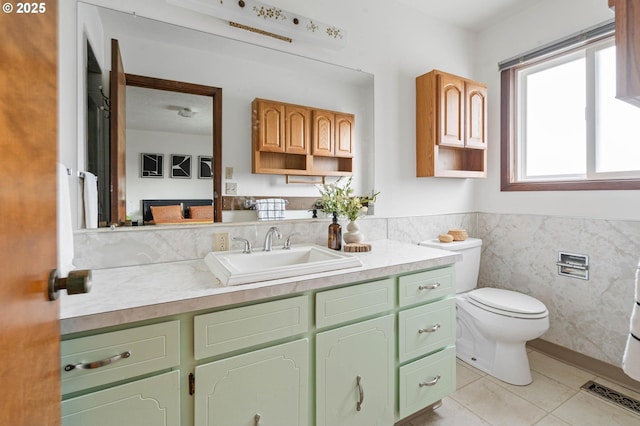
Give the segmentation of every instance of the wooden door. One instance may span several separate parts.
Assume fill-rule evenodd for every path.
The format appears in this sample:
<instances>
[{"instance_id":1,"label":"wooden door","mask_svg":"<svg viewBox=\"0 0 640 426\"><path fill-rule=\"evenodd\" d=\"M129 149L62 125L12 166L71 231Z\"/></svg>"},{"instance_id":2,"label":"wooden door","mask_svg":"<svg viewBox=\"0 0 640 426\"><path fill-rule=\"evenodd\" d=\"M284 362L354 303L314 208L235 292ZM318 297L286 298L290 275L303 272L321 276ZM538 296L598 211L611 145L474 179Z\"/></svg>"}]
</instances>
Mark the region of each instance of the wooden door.
<instances>
[{"instance_id":1,"label":"wooden door","mask_svg":"<svg viewBox=\"0 0 640 426\"><path fill-rule=\"evenodd\" d=\"M438 74L439 130L438 144L441 145L460 147L464 146L464 109L463 105L464 99L464 82L459 78L444 73Z\"/></svg>"},{"instance_id":2,"label":"wooden door","mask_svg":"<svg viewBox=\"0 0 640 426\"><path fill-rule=\"evenodd\" d=\"M313 110L313 120L312 124L313 128L312 133L312 154L318 156L334 156L334 149L335 127L334 113L330 111L317 110Z\"/></svg>"},{"instance_id":3,"label":"wooden door","mask_svg":"<svg viewBox=\"0 0 640 426\"><path fill-rule=\"evenodd\" d=\"M60 425L59 316L59 303L47 301L46 285L50 271L56 266L57 75L57 1L51 0L44 3L45 11L31 14L0 13L0 22L0 146L2 157L0 171L0 204L3 208L0 223L0 248L2 304L0 310L0 373L4 391L0 403L0 424L13 426L48 425Z\"/></svg>"},{"instance_id":4,"label":"wooden door","mask_svg":"<svg viewBox=\"0 0 640 426\"><path fill-rule=\"evenodd\" d=\"M475 148L486 149L487 143L487 87L479 83L467 82L465 86L466 132L466 138L465 142L466 146Z\"/></svg>"},{"instance_id":5,"label":"wooden door","mask_svg":"<svg viewBox=\"0 0 640 426\"><path fill-rule=\"evenodd\" d=\"M345 157L349 158L353 157L354 152L355 132L355 117L350 114L343 114L335 113L335 126L336 130L335 141L335 156L340 157Z\"/></svg>"},{"instance_id":6,"label":"wooden door","mask_svg":"<svg viewBox=\"0 0 640 426\"><path fill-rule=\"evenodd\" d=\"M395 391L394 376L394 351L395 347L394 318L390 315L363 322L316 334L316 426L385 426L393 424Z\"/></svg>"},{"instance_id":7,"label":"wooden door","mask_svg":"<svg viewBox=\"0 0 640 426\"><path fill-rule=\"evenodd\" d=\"M286 145L285 152L292 154L298 154L305 155L309 153L309 145L311 137L310 129L311 113L308 107L293 105L285 105L285 141Z\"/></svg>"},{"instance_id":8,"label":"wooden door","mask_svg":"<svg viewBox=\"0 0 640 426\"><path fill-rule=\"evenodd\" d=\"M111 106L110 117L110 157L111 203L111 223L120 224L125 222L126 218L126 78L118 42L117 40L111 39L111 64L110 87Z\"/></svg>"}]
</instances>

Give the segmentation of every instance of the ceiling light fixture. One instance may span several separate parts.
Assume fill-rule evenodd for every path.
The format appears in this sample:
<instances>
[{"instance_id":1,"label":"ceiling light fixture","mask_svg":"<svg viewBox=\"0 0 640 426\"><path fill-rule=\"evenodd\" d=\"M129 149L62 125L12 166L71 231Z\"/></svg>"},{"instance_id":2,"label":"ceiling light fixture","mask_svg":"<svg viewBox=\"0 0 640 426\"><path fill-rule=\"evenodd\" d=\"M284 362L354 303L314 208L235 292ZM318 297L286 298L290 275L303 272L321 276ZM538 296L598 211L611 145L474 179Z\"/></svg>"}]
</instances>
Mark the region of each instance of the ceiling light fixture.
<instances>
[{"instance_id":1,"label":"ceiling light fixture","mask_svg":"<svg viewBox=\"0 0 640 426\"><path fill-rule=\"evenodd\" d=\"M346 33L344 29L309 18L254 0L166 0L167 3L212 16L229 22L232 26L254 32L288 42L299 40L334 48L342 48L346 43Z\"/></svg>"},{"instance_id":2,"label":"ceiling light fixture","mask_svg":"<svg viewBox=\"0 0 640 426\"><path fill-rule=\"evenodd\" d=\"M178 114L179 115L183 117L191 118L192 117L198 112L188 107L184 107L184 108L179 109Z\"/></svg>"}]
</instances>

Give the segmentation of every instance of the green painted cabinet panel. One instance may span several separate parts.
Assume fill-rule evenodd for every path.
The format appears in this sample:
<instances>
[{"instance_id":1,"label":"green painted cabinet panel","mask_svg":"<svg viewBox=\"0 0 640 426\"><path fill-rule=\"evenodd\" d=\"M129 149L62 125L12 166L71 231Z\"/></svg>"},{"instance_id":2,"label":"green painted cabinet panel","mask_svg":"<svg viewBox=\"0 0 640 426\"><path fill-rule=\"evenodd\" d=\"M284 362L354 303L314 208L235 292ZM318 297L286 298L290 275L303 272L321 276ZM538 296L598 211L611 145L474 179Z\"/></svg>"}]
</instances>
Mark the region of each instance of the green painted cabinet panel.
<instances>
[{"instance_id":1,"label":"green painted cabinet panel","mask_svg":"<svg viewBox=\"0 0 640 426\"><path fill-rule=\"evenodd\" d=\"M432 303L405 310L398 313L398 355L401 363L447 346L455 344L456 334L456 320L455 299L449 298Z\"/></svg>"},{"instance_id":2,"label":"green painted cabinet panel","mask_svg":"<svg viewBox=\"0 0 640 426\"><path fill-rule=\"evenodd\" d=\"M119 426L134 425L157 426L180 426L180 389L179 378L180 374L178 370L96 392L63 401L61 405L63 426Z\"/></svg>"},{"instance_id":3,"label":"green painted cabinet panel","mask_svg":"<svg viewBox=\"0 0 640 426\"><path fill-rule=\"evenodd\" d=\"M170 321L162 323L67 340L61 342L61 372L62 394L73 392L131 378L163 369L171 368L180 365L180 321ZM88 369L71 367L85 363L107 362L111 360L108 364Z\"/></svg>"},{"instance_id":4,"label":"green painted cabinet panel","mask_svg":"<svg viewBox=\"0 0 640 426\"><path fill-rule=\"evenodd\" d=\"M388 426L394 423L394 404L395 390L394 357L395 348L394 314L319 333L316 337L316 426Z\"/></svg>"},{"instance_id":5,"label":"green painted cabinet panel","mask_svg":"<svg viewBox=\"0 0 640 426\"><path fill-rule=\"evenodd\" d=\"M320 292L316 294L316 324L318 328L339 324L394 309L395 301L395 288L393 279L386 279L377 281Z\"/></svg>"},{"instance_id":6,"label":"green painted cabinet panel","mask_svg":"<svg viewBox=\"0 0 640 426\"><path fill-rule=\"evenodd\" d=\"M401 419L430 405L455 391L456 385L456 368L455 347L449 347L441 351L403 366L399 370L399 409Z\"/></svg>"},{"instance_id":7,"label":"green painted cabinet panel","mask_svg":"<svg viewBox=\"0 0 640 426\"><path fill-rule=\"evenodd\" d=\"M399 306L402 307L420 303L426 303L433 300L455 294L455 269L453 265L448 267L442 268L401 276L398 278L399 284Z\"/></svg>"},{"instance_id":8,"label":"green painted cabinet panel","mask_svg":"<svg viewBox=\"0 0 640 426\"><path fill-rule=\"evenodd\" d=\"M214 362L196 367L195 424L199 426L271 425L276 426L307 426L309 418L309 339L302 339Z\"/></svg>"},{"instance_id":9,"label":"green painted cabinet panel","mask_svg":"<svg viewBox=\"0 0 640 426\"><path fill-rule=\"evenodd\" d=\"M268 302L206 314L195 316L194 321L194 353L197 360L257 345L307 332L309 328L309 296L298 296L285 299Z\"/></svg>"}]
</instances>

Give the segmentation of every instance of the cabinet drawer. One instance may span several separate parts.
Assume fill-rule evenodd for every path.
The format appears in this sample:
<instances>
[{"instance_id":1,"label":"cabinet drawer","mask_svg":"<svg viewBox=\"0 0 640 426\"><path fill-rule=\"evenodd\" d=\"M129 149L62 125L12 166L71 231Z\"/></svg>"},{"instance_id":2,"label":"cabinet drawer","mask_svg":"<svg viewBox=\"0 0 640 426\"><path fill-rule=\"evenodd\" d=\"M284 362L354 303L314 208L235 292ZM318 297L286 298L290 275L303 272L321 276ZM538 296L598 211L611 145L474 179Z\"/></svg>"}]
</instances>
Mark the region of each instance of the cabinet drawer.
<instances>
[{"instance_id":1,"label":"cabinet drawer","mask_svg":"<svg viewBox=\"0 0 640 426\"><path fill-rule=\"evenodd\" d=\"M449 347L444 350L401 367L399 371L399 403L400 417L403 418L430 405L456 390L456 360L455 347Z\"/></svg>"},{"instance_id":2,"label":"cabinet drawer","mask_svg":"<svg viewBox=\"0 0 640 426\"><path fill-rule=\"evenodd\" d=\"M112 426L137 425L157 425L180 426L180 372L176 370L164 374L99 391L82 396L66 400L61 403L62 421L62 426L85 426L89 425Z\"/></svg>"},{"instance_id":3,"label":"cabinet drawer","mask_svg":"<svg viewBox=\"0 0 640 426\"><path fill-rule=\"evenodd\" d=\"M195 359L201 359L257 345L271 341L307 332L309 328L309 303L307 295L290 298L207 314L199 315L194 318L194 349Z\"/></svg>"},{"instance_id":4,"label":"cabinet drawer","mask_svg":"<svg viewBox=\"0 0 640 426\"><path fill-rule=\"evenodd\" d=\"M345 322L394 309L394 279L389 279L383 280L325 291L316 294L316 326L320 328Z\"/></svg>"},{"instance_id":5,"label":"cabinet drawer","mask_svg":"<svg viewBox=\"0 0 640 426\"><path fill-rule=\"evenodd\" d=\"M399 277L399 306L406 306L418 303L423 303L450 295L455 294L455 269L453 265L448 267Z\"/></svg>"},{"instance_id":6,"label":"cabinet drawer","mask_svg":"<svg viewBox=\"0 0 640 426\"><path fill-rule=\"evenodd\" d=\"M63 341L61 343L61 362L62 370L61 375L62 393L64 394L105 384L176 366L180 364L180 333L179 320L106 333ZM94 364L89 366L82 366L89 363Z\"/></svg>"},{"instance_id":7,"label":"cabinet drawer","mask_svg":"<svg viewBox=\"0 0 640 426\"><path fill-rule=\"evenodd\" d=\"M399 324L398 328L399 336L398 350L400 363L437 350L446 346L455 344L456 331L455 310L455 299L450 298L436 302L399 312L398 316Z\"/></svg>"}]
</instances>

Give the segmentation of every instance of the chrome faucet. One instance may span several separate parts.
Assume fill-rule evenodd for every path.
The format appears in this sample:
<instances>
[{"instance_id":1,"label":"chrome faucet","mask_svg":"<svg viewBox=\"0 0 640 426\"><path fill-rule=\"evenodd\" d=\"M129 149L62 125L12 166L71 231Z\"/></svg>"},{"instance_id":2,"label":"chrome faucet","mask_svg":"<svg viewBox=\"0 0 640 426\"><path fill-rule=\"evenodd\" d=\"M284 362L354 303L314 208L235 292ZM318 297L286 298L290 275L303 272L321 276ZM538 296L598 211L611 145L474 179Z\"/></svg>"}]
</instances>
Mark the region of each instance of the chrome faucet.
<instances>
[{"instance_id":1,"label":"chrome faucet","mask_svg":"<svg viewBox=\"0 0 640 426\"><path fill-rule=\"evenodd\" d=\"M274 227L269 228L265 236L264 245L263 251L267 251L267 252L272 250L272 242L273 234L275 234L278 239L282 238L282 235L280 231L277 227L273 226Z\"/></svg>"}]
</instances>

